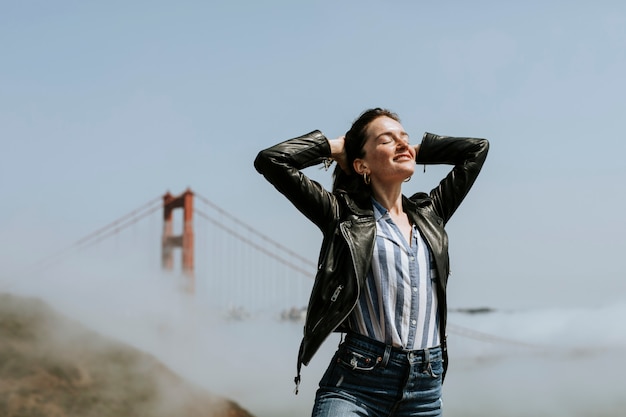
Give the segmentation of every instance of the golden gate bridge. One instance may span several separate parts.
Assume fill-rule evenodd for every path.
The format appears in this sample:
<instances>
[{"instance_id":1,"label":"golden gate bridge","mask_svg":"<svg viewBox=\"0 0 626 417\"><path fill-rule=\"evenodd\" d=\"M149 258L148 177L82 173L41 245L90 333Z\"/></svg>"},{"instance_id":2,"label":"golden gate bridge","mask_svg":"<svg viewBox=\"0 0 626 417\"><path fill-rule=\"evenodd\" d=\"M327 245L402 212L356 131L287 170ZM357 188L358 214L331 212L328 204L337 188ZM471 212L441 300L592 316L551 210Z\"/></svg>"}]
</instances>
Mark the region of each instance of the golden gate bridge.
<instances>
[{"instance_id":1,"label":"golden gate bridge","mask_svg":"<svg viewBox=\"0 0 626 417\"><path fill-rule=\"evenodd\" d=\"M169 193L152 199L36 263L30 271L44 271L92 248L97 248L114 239L116 250L137 253L149 253L147 257L165 273L180 281L182 291L201 297L214 308L253 313L260 310L301 311L306 305L316 269L315 262L299 254L230 213L203 195L188 189L181 194L175 196ZM132 243L130 248L120 242L123 236L133 235L132 229L145 222L150 222L149 241L130 236ZM154 236L155 229L159 228L154 219L160 214L161 237Z\"/></svg>"},{"instance_id":2,"label":"golden gate bridge","mask_svg":"<svg viewBox=\"0 0 626 417\"><path fill-rule=\"evenodd\" d=\"M115 251L126 251L131 257L143 253L151 264L147 270L155 270L155 266L173 279L181 280L179 288L190 296L201 298L216 310L222 310L238 319L261 312L280 312L283 319L302 320L316 269L316 263L301 255L233 215L205 196L188 189L176 197L169 193L152 199L35 264L29 272L46 271L78 254L85 254L86 249L97 247L114 239ZM461 336L481 341L533 349L543 349L542 347L481 332L449 323L448 331ZM133 235L132 230L142 223L150 223L147 229L148 243L135 235L130 237L130 245L123 245L121 237L126 234ZM157 235L159 228L160 223L160 239Z\"/></svg>"}]
</instances>

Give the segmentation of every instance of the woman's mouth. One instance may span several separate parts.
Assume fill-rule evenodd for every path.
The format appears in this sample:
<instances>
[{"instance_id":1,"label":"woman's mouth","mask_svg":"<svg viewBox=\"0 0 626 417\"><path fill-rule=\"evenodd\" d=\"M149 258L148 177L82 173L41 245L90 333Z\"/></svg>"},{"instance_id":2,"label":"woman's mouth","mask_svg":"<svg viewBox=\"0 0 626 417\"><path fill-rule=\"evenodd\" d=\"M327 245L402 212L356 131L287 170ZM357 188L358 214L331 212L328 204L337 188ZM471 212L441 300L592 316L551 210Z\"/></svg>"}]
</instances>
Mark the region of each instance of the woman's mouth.
<instances>
[{"instance_id":1,"label":"woman's mouth","mask_svg":"<svg viewBox=\"0 0 626 417\"><path fill-rule=\"evenodd\" d=\"M412 156L409 154L401 154L393 158L394 161L400 161L413 160Z\"/></svg>"}]
</instances>

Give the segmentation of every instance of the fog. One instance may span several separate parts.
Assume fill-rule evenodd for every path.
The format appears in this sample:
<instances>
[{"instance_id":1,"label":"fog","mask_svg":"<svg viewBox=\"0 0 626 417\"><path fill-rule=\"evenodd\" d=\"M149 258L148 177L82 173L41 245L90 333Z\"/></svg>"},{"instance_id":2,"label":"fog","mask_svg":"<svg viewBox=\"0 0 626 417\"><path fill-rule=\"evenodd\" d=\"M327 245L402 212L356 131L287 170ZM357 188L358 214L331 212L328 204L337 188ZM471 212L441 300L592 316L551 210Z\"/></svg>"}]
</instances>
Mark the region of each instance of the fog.
<instances>
[{"instance_id":1,"label":"fog","mask_svg":"<svg viewBox=\"0 0 626 417\"><path fill-rule=\"evenodd\" d=\"M338 335L331 335L308 367L303 368L300 395L293 394L296 359L303 323L280 320L280 308L255 312L243 320L234 320L226 311L213 309L201 294L190 294L183 291L185 280L176 274L164 274L157 269L147 274L141 263L119 260L114 262L83 258L23 278L18 281L3 276L3 291L40 297L61 312L103 334L125 342L154 355L178 374L214 393L229 396L258 417L308 415L312 406L316 386L339 341ZM626 317L626 302L595 308L494 311L480 314L470 314L451 311L449 332L451 365L444 387L444 407L447 416L622 416L626 406L623 394L626 345L626 333L622 324Z\"/></svg>"}]
</instances>

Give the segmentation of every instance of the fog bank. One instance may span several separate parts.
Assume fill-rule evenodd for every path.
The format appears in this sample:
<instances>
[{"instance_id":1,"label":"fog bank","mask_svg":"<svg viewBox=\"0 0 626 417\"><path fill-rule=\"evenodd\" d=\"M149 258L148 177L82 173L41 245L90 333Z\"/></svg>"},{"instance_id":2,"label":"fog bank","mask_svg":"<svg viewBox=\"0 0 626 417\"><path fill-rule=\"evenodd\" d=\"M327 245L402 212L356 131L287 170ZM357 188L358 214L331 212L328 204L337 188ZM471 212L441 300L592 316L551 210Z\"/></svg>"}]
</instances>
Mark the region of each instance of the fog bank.
<instances>
[{"instance_id":1,"label":"fog bank","mask_svg":"<svg viewBox=\"0 0 626 417\"><path fill-rule=\"evenodd\" d=\"M330 337L308 367L303 368L301 390L298 396L293 395L296 359L303 323L280 321L281 305L272 311L254 312L243 320L234 320L223 311L217 311L204 302L203 294L190 295L181 291L181 278L156 271L148 275L139 267L126 264L95 266L87 261L84 265L50 271L24 280L11 287L15 293L40 297L67 315L102 333L116 338L154 355L180 375L214 393L232 398L258 417L309 415L317 383L338 343L337 334ZM626 339L622 324L626 317L626 302L595 308L501 311L471 315L451 312L449 333L451 364L444 388L444 408L447 416L611 416L621 416L625 407L623 397Z\"/></svg>"}]
</instances>

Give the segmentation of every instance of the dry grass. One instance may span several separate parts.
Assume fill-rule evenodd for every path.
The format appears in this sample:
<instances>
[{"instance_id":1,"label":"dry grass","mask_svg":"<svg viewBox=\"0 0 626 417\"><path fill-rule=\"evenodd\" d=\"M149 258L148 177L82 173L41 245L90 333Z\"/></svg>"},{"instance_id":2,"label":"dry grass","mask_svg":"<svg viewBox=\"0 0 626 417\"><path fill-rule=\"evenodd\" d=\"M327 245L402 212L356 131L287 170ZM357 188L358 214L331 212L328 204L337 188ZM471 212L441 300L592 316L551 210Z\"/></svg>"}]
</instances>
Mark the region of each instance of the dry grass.
<instances>
[{"instance_id":1,"label":"dry grass","mask_svg":"<svg viewBox=\"0 0 626 417\"><path fill-rule=\"evenodd\" d=\"M152 357L126 345L109 340L57 314L41 301L0 294L0 415L6 417L171 417L246 417L251 415L231 401L213 396L188 384Z\"/></svg>"}]
</instances>

